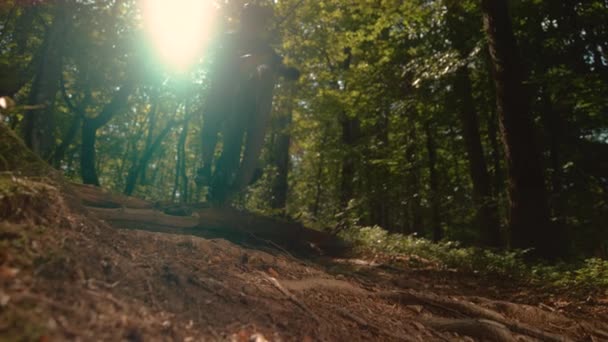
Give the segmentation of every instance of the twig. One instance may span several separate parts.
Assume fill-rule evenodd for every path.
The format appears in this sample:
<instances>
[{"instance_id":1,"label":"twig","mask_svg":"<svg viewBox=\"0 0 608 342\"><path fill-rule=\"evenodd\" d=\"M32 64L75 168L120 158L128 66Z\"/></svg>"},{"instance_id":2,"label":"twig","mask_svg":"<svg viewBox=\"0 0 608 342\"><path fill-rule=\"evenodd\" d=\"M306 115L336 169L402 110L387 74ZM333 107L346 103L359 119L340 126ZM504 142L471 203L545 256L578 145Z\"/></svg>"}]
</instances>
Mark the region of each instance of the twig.
<instances>
[{"instance_id":1,"label":"twig","mask_svg":"<svg viewBox=\"0 0 608 342\"><path fill-rule=\"evenodd\" d=\"M53 307L59 310L72 313L77 311L76 309L65 305L45 297L41 295L37 295L32 293L23 293L17 295L14 297L16 301L23 300L32 300L44 303Z\"/></svg>"},{"instance_id":2,"label":"twig","mask_svg":"<svg viewBox=\"0 0 608 342\"><path fill-rule=\"evenodd\" d=\"M353 321L362 327L370 330L377 334L381 334L395 339L406 341L415 341L408 337L394 334L386 331L377 326L365 321L365 320L347 311L346 309L338 307L333 308L342 316Z\"/></svg>"},{"instance_id":3,"label":"twig","mask_svg":"<svg viewBox=\"0 0 608 342\"><path fill-rule=\"evenodd\" d=\"M120 302L116 299L110 294L106 295L103 295L92 290L86 290L86 292L96 297L108 300L109 301L115 305L118 309L123 310L125 306L125 305Z\"/></svg>"},{"instance_id":4,"label":"twig","mask_svg":"<svg viewBox=\"0 0 608 342\"><path fill-rule=\"evenodd\" d=\"M270 240L263 239L250 232L249 235L255 239L268 244L272 246L282 252L286 255L290 257L292 259L296 259L295 257L284 248L274 242Z\"/></svg>"},{"instance_id":5,"label":"twig","mask_svg":"<svg viewBox=\"0 0 608 342\"><path fill-rule=\"evenodd\" d=\"M147 279L146 278L146 283L147 289L149 293L151 301L153 306L158 310L159 308L156 302L155 296L154 295L154 291L153 293L152 288L149 280Z\"/></svg>"},{"instance_id":6,"label":"twig","mask_svg":"<svg viewBox=\"0 0 608 342\"><path fill-rule=\"evenodd\" d=\"M318 323L320 323L320 320L318 316L302 302L290 292L280 284L280 283L276 278L272 277L260 272L269 282L287 297L295 304L307 313Z\"/></svg>"}]
</instances>

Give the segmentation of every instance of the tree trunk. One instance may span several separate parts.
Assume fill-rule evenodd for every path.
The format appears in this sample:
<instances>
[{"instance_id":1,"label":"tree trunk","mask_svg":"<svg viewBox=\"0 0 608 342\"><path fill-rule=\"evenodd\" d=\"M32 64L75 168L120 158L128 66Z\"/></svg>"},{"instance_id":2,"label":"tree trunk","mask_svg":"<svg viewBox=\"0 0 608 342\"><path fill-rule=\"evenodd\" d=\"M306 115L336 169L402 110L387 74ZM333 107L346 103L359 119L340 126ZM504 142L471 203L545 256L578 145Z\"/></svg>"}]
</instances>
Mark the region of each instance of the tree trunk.
<instances>
[{"instance_id":1,"label":"tree trunk","mask_svg":"<svg viewBox=\"0 0 608 342\"><path fill-rule=\"evenodd\" d=\"M274 163L277 169L277 176L273 183L271 206L274 209L286 209L288 186L288 176L290 165L290 149L291 139L290 128L292 120L293 108L293 91L292 93L287 101L289 101L286 111L277 118L277 135L274 147Z\"/></svg>"},{"instance_id":2,"label":"tree trunk","mask_svg":"<svg viewBox=\"0 0 608 342\"><path fill-rule=\"evenodd\" d=\"M389 224L389 203L387 183L389 182L390 172L385 163L379 163L368 166L370 169L368 173L368 183L370 187L370 219L372 224L377 225L386 229L390 229ZM389 141L389 111L386 107L383 111L378 113L378 117L375 127L376 146L375 151L370 151L370 158L376 160L384 160L388 157Z\"/></svg>"},{"instance_id":3,"label":"tree trunk","mask_svg":"<svg viewBox=\"0 0 608 342\"><path fill-rule=\"evenodd\" d=\"M319 218L320 205L323 192L323 173L325 166L325 154L323 150L319 154L319 159L316 178L315 193L315 198L312 209L312 214L315 219ZM321 146L325 146L327 138L326 132L323 136L321 143Z\"/></svg>"},{"instance_id":4,"label":"tree trunk","mask_svg":"<svg viewBox=\"0 0 608 342\"><path fill-rule=\"evenodd\" d=\"M433 240L436 242L440 241L443 237L443 233L441 225L438 191L439 191L439 182L436 168L437 158L437 150L432 130L429 122L425 122L426 145L428 156L428 163L429 173L430 189L431 219L431 224L433 231Z\"/></svg>"},{"instance_id":5,"label":"tree trunk","mask_svg":"<svg viewBox=\"0 0 608 342\"><path fill-rule=\"evenodd\" d=\"M536 142L533 122L530 111L529 97L524 85L526 76L514 34L506 0L482 0L482 8L484 20L484 27L488 40L493 69L497 101L497 109L508 168L509 198L510 206L509 225L513 246L519 248L534 248L537 255L544 257L554 257L559 255L560 243L556 243L556 232L552 230L549 220L547 200L541 156Z\"/></svg>"},{"instance_id":6,"label":"tree trunk","mask_svg":"<svg viewBox=\"0 0 608 342\"><path fill-rule=\"evenodd\" d=\"M96 151L95 147L97 130L106 124L121 110L127 106L128 98L134 87L134 83L129 81L116 92L110 103L106 105L98 116L94 118L85 118L83 122L82 129L81 164L81 174L83 183L98 186L100 185L96 166Z\"/></svg>"},{"instance_id":7,"label":"tree trunk","mask_svg":"<svg viewBox=\"0 0 608 342\"><path fill-rule=\"evenodd\" d=\"M137 162L129 171L125 187L124 194L129 196L133 194L135 187L137 184L137 180L140 176L142 171L147 167L154 154L160 146L162 142L166 136L175 124L172 120L155 139L153 143L145 150L141 158Z\"/></svg>"},{"instance_id":8,"label":"tree trunk","mask_svg":"<svg viewBox=\"0 0 608 342\"><path fill-rule=\"evenodd\" d=\"M189 126L189 120L185 120L182 131L180 135L178 146L178 159L180 164L180 171L179 175L181 183L180 196L180 203L184 204L188 202L189 196L189 187L187 173L187 167L186 152L185 148L187 141Z\"/></svg>"},{"instance_id":9,"label":"tree trunk","mask_svg":"<svg viewBox=\"0 0 608 342\"><path fill-rule=\"evenodd\" d=\"M360 124L358 118L350 118L344 113L341 121L342 131L342 141L346 152L343 158L342 163L340 194L340 201L343 209L347 208L350 201L354 196L354 180L356 172L356 167L355 163L356 157L356 143L360 134Z\"/></svg>"},{"instance_id":10,"label":"tree trunk","mask_svg":"<svg viewBox=\"0 0 608 342\"><path fill-rule=\"evenodd\" d=\"M188 201L189 194L188 193L188 181L186 167L187 167L185 146L187 141L189 126L190 115L188 105L184 105L184 109L186 114L181 131L179 135L176 151L177 156L176 161L174 190L173 188L172 199L174 202L179 193L179 203L184 204Z\"/></svg>"},{"instance_id":11,"label":"tree trunk","mask_svg":"<svg viewBox=\"0 0 608 342\"><path fill-rule=\"evenodd\" d=\"M94 124L93 120L89 119L85 119L82 125L81 142L81 175L83 183L91 185L100 186L95 163L96 159L96 150L95 148L97 128Z\"/></svg>"},{"instance_id":12,"label":"tree trunk","mask_svg":"<svg viewBox=\"0 0 608 342\"><path fill-rule=\"evenodd\" d=\"M51 158L55 147L55 120L54 116L55 102L59 89L62 67L62 41L67 30L67 15L65 6L60 1L56 6L56 13L52 24L46 33L42 50L44 58L38 60L39 64L30 91L28 104L37 108L26 111L23 124L23 134L26 145L45 160Z\"/></svg>"},{"instance_id":13,"label":"tree trunk","mask_svg":"<svg viewBox=\"0 0 608 342\"><path fill-rule=\"evenodd\" d=\"M420 232L422 225L420 186L420 171L419 164L416 158L417 144L416 146L417 138L416 129L413 123L411 123L406 150L406 154L405 159L408 165L408 169L406 177L406 183L405 196L407 199L407 205L404 211L405 215L402 229L404 233L412 234Z\"/></svg>"},{"instance_id":14,"label":"tree trunk","mask_svg":"<svg viewBox=\"0 0 608 342\"><path fill-rule=\"evenodd\" d=\"M61 167L61 164L65 157L65 153L76 137L78 132L82 125L82 118L79 113L75 113L75 115L70 125L61 142L53 154L53 166L58 169Z\"/></svg>"},{"instance_id":15,"label":"tree trunk","mask_svg":"<svg viewBox=\"0 0 608 342\"><path fill-rule=\"evenodd\" d=\"M463 134L465 146L469 161L469 169L473 185L473 198L476 205L478 227L480 230L482 242L486 245L496 247L502 246L497 205L492 195L492 190L479 130L479 121L472 94L473 91L469 71L467 66L463 66L457 71L456 78L456 87L458 99L460 103L459 114L463 130Z\"/></svg>"},{"instance_id":16,"label":"tree trunk","mask_svg":"<svg viewBox=\"0 0 608 342\"><path fill-rule=\"evenodd\" d=\"M148 129L144 151L146 151L150 148L153 143L154 138L153 135L156 128L158 112L158 110L160 99L157 91L152 93L153 100L152 107L149 114L149 120ZM147 164L141 171L140 180L142 184L146 184L147 180Z\"/></svg>"}]
</instances>

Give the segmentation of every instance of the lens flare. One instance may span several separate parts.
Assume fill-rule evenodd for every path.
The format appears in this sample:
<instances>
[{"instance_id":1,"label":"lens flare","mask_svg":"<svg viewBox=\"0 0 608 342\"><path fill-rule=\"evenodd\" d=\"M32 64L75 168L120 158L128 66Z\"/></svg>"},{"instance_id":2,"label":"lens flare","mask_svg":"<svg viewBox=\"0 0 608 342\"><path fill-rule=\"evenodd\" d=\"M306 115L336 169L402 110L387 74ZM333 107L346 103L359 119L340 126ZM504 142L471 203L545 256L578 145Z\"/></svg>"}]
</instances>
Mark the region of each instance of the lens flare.
<instances>
[{"instance_id":1,"label":"lens flare","mask_svg":"<svg viewBox=\"0 0 608 342\"><path fill-rule=\"evenodd\" d=\"M172 68L178 71L185 71L198 60L210 38L217 10L212 0L140 0L140 6L145 29L161 59Z\"/></svg>"}]
</instances>

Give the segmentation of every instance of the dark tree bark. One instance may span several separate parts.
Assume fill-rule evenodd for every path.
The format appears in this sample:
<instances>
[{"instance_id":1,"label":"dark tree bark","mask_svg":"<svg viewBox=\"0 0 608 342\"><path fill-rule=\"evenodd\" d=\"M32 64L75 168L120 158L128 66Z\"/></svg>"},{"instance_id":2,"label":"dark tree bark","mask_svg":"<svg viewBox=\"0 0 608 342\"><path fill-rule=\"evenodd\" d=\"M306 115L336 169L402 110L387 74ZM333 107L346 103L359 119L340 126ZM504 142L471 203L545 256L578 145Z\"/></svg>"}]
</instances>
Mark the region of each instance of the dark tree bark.
<instances>
[{"instance_id":1,"label":"dark tree bark","mask_svg":"<svg viewBox=\"0 0 608 342\"><path fill-rule=\"evenodd\" d=\"M433 231L433 240L436 242L440 241L443 237L443 231L441 225L440 210L439 205L440 205L438 196L439 190L439 182L436 165L437 163L437 149L432 129L428 120L425 124L426 144L428 156L429 179L430 183L430 189L431 219L431 224Z\"/></svg>"},{"instance_id":2,"label":"dark tree bark","mask_svg":"<svg viewBox=\"0 0 608 342\"><path fill-rule=\"evenodd\" d=\"M171 130L176 123L177 122L172 121L164 128L149 146L148 146L139 160L129 171L125 187L124 194L128 195L132 195L134 191L137 184L137 180L148 165L154 154L158 149L162 143L164 139Z\"/></svg>"},{"instance_id":3,"label":"dark tree bark","mask_svg":"<svg viewBox=\"0 0 608 342\"><path fill-rule=\"evenodd\" d=\"M387 185L390 176L390 172L386 164L380 163L376 165L369 165L368 176L367 182L370 187L370 197L371 201L370 206L370 220L373 225L377 225L386 229L391 229L389 221L389 206L390 200L386 198L388 192ZM389 143L389 110L385 108L384 112L379 112L375 127L376 147L375 151L370 152L371 159L380 160L387 158Z\"/></svg>"},{"instance_id":4,"label":"dark tree bark","mask_svg":"<svg viewBox=\"0 0 608 342\"><path fill-rule=\"evenodd\" d=\"M176 170L175 177L175 181L173 193L173 198L174 202L178 191L179 191L179 202L183 204L187 202L188 198L188 180L186 168L187 167L186 160L185 146L188 134L189 124L189 120L185 120L178 140L177 151Z\"/></svg>"},{"instance_id":5,"label":"dark tree bark","mask_svg":"<svg viewBox=\"0 0 608 342\"><path fill-rule=\"evenodd\" d=\"M277 169L277 175L272 188L271 207L274 209L285 209L286 207L288 190L288 175L290 167L290 152L291 138L290 129L292 120L293 108L293 91L288 100L289 102L285 112L278 116L276 120L276 137L274 145L273 161Z\"/></svg>"},{"instance_id":6,"label":"dark tree bark","mask_svg":"<svg viewBox=\"0 0 608 342\"><path fill-rule=\"evenodd\" d=\"M68 27L66 9L62 2L58 2L52 24L47 30L41 51L44 57L37 59L36 71L30 92L28 102L34 109L26 110L23 125L23 134L26 145L45 160L51 158L55 147L55 120L54 116L55 100L59 90L62 68L62 42Z\"/></svg>"},{"instance_id":7,"label":"dark tree bark","mask_svg":"<svg viewBox=\"0 0 608 342\"><path fill-rule=\"evenodd\" d=\"M554 108L550 97L551 95L546 90L541 93L542 101L542 114L541 116L546 133L548 142L550 166L551 168L551 190L552 197L559 197L561 190L561 169L560 140L563 139L564 134L561 119L559 113Z\"/></svg>"},{"instance_id":8,"label":"dark tree bark","mask_svg":"<svg viewBox=\"0 0 608 342\"><path fill-rule=\"evenodd\" d=\"M158 113L160 99L157 90L152 95L153 99L152 108L150 109L148 125L148 129L144 151L148 150L153 143L154 142L154 138L153 134L156 129ZM147 184L147 164L141 171L140 180L142 184Z\"/></svg>"},{"instance_id":9,"label":"dark tree bark","mask_svg":"<svg viewBox=\"0 0 608 342\"><path fill-rule=\"evenodd\" d=\"M406 215L404 219L404 223L403 232L411 234L420 232L422 225L420 186L420 164L416 158L416 154L418 150L416 143L418 139L416 128L412 122L411 125L408 136L408 142L405 159L407 161L409 168L406 178L406 184L405 195L407 199L407 206L405 211Z\"/></svg>"},{"instance_id":10,"label":"dark tree bark","mask_svg":"<svg viewBox=\"0 0 608 342\"><path fill-rule=\"evenodd\" d=\"M312 213L314 218L318 218L320 209L320 205L323 192L323 173L325 166L325 153L321 152L319 158L316 178L315 193L315 198L312 209ZM322 139L321 146L324 146L327 141L327 136L325 132Z\"/></svg>"},{"instance_id":11,"label":"dark tree bark","mask_svg":"<svg viewBox=\"0 0 608 342\"><path fill-rule=\"evenodd\" d=\"M356 144L359 139L360 131L360 124L358 119L349 117L344 113L341 120L342 132L342 142L346 151L342 161L340 195L340 200L342 208L347 208L349 202L354 196L354 180L356 172L356 166L355 162L356 158Z\"/></svg>"},{"instance_id":12,"label":"dark tree bark","mask_svg":"<svg viewBox=\"0 0 608 342\"><path fill-rule=\"evenodd\" d=\"M479 130L479 125L478 116L472 95L473 91L469 71L467 66L463 66L457 71L456 78L456 91L459 101L459 115L463 130L463 134L465 146L469 161L469 169L473 185L473 197L477 210L477 220L481 235L482 243L489 246L498 247L503 246L501 237L498 210L495 200L492 195L492 191L489 173L487 167Z\"/></svg>"},{"instance_id":13,"label":"dark tree bark","mask_svg":"<svg viewBox=\"0 0 608 342\"><path fill-rule=\"evenodd\" d=\"M493 75L496 89L497 107L508 170L510 212L509 217L509 225L513 247L521 248L534 248L537 255L550 258L559 255L560 244L556 240L559 234L551 228L541 157L535 138L535 132L530 110L530 99L524 84L526 76L514 34L506 0L482 0L484 27L488 40L493 69Z\"/></svg>"},{"instance_id":14,"label":"dark tree bark","mask_svg":"<svg viewBox=\"0 0 608 342\"><path fill-rule=\"evenodd\" d=\"M55 150L53 154L52 160L54 168L60 168L61 164L65 157L65 154L67 150L73 142L82 126L83 117L85 117L86 109L90 103L91 99L91 94L88 88L85 90L85 94L83 99L79 105L75 105L68 94L62 78L61 83L61 90L64 100L64 101L74 116L71 122L60 143Z\"/></svg>"},{"instance_id":15,"label":"dark tree bark","mask_svg":"<svg viewBox=\"0 0 608 342\"><path fill-rule=\"evenodd\" d=\"M499 131L497 114L495 110L492 110L492 112L489 116L487 125L488 131L488 136L492 151L491 150L492 166L494 170L493 177L493 194L496 199L502 196L502 193L504 189L504 179L502 161L503 160L500 145Z\"/></svg>"},{"instance_id":16,"label":"dark tree bark","mask_svg":"<svg viewBox=\"0 0 608 342\"><path fill-rule=\"evenodd\" d=\"M65 157L65 153L76 137L78 132L82 125L82 116L78 115L75 115L72 120L72 121L61 142L57 147L53 155L52 159L54 167L58 169L61 167L61 164Z\"/></svg>"},{"instance_id":17,"label":"dark tree bark","mask_svg":"<svg viewBox=\"0 0 608 342\"><path fill-rule=\"evenodd\" d=\"M148 123L146 141L141 156L137 148L137 142L143 133L143 131L129 144L127 150L133 150L125 155L125 159L129 155L131 155L131 164L126 179L124 193L129 196L133 194L139 178L142 185L147 182L147 177L146 172L149 161L157 147L157 141L159 145L161 142L154 138L154 133L156 128L159 105L159 100L157 92L152 94L153 100L148 116ZM173 124L173 120L161 133L162 139L168 133ZM122 166L124 169L124 161Z\"/></svg>"},{"instance_id":18,"label":"dark tree bark","mask_svg":"<svg viewBox=\"0 0 608 342\"><path fill-rule=\"evenodd\" d=\"M481 243L489 246L498 247L502 245L497 204L492 192L490 177L487 167L481 136L479 130L479 119L473 96L473 87L468 63L465 62L455 73L455 93L459 116L463 132L465 147L469 163L469 172L473 186L473 199L475 204L477 225L480 233ZM466 60L475 46L475 36L478 32L478 26L472 25L474 14L466 10L460 1L446 1L448 12L446 17L449 30L449 37L452 44L459 53L461 59Z\"/></svg>"},{"instance_id":19,"label":"dark tree bark","mask_svg":"<svg viewBox=\"0 0 608 342\"><path fill-rule=\"evenodd\" d=\"M355 155L355 150L360 134L360 123L358 118L350 116L347 112L342 112L339 119L342 130L342 142L346 152L343 157L341 171L340 202L343 209L347 208L350 201L354 196L354 180L356 172ZM344 51L347 57L339 64L339 71L344 73L350 70L352 59L352 53L351 48L346 47ZM340 84L336 81L335 88L340 90ZM344 84L342 88L346 89L348 85Z\"/></svg>"},{"instance_id":20,"label":"dark tree bark","mask_svg":"<svg viewBox=\"0 0 608 342\"><path fill-rule=\"evenodd\" d=\"M81 176L84 184L100 186L96 165L96 136L97 130L107 124L118 112L126 107L129 96L134 88L134 82L126 82L114 95L111 101L104 107L99 115L93 118L84 118L82 128L81 163Z\"/></svg>"},{"instance_id":21,"label":"dark tree bark","mask_svg":"<svg viewBox=\"0 0 608 342\"><path fill-rule=\"evenodd\" d=\"M97 173L95 161L96 159L96 152L95 148L97 127L93 123L92 119L85 119L82 125L81 140L81 157L80 161L81 167L81 175L83 183L98 186L100 185Z\"/></svg>"}]
</instances>

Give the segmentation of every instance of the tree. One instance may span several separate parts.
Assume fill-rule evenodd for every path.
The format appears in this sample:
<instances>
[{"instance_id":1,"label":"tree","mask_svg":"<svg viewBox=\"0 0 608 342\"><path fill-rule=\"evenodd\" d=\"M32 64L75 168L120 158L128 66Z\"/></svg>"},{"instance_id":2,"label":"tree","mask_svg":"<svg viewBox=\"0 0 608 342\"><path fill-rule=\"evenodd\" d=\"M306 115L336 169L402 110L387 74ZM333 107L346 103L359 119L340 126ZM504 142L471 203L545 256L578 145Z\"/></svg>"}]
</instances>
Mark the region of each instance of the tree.
<instances>
[{"instance_id":1,"label":"tree","mask_svg":"<svg viewBox=\"0 0 608 342\"><path fill-rule=\"evenodd\" d=\"M290 157L291 135L290 130L292 125L294 101L293 99L286 99L287 103L281 113L275 114L275 131L272 146L272 162L276 168L277 174L272 186L271 194L271 208L275 209L286 210L288 192L289 186L288 181L288 177L290 166ZM295 86L287 86L292 91L288 91L290 97L295 97Z\"/></svg>"},{"instance_id":2,"label":"tree","mask_svg":"<svg viewBox=\"0 0 608 342\"><path fill-rule=\"evenodd\" d=\"M557 233L552 230L549 218L548 205L544 181L544 172L530 109L530 98L525 85L526 75L515 38L506 0L482 0L482 7L485 33L486 31L493 69L493 75L496 89L497 107L508 170L509 190L509 226L513 246L519 248L534 248L539 256L552 257L559 255L558 245L553 239Z\"/></svg>"},{"instance_id":3,"label":"tree","mask_svg":"<svg viewBox=\"0 0 608 342\"><path fill-rule=\"evenodd\" d=\"M446 21L448 31L448 36L454 47L463 61L454 74L454 94L460 121L462 126L465 148L469 161L469 170L473 186L473 197L477 210L477 225L480 229L481 241L484 245L498 247L503 245L501 236L497 204L493 198L492 188L480 132L479 119L473 96L474 92L467 58L475 50L475 31L468 23L474 16L467 12L462 1L447 1L448 11Z\"/></svg>"},{"instance_id":4,"label":"tree","mask_svg":"<svg viewBox=\"0 0 608 342\"><path fill-rule=\"evenodd\" d=\"M52 24L46 30L39 58L37 58L36 73L33 80L29 96L29 103L32 109L26 110L23 127L23 137L27 146L44 159L50 158L55 147L55 102L59 89L62 67L62 40L68 29L69 16L65 5L61 0L55 5Z\"/></svg>"},{"instance_id":5,"label":"tree","mask_svg":"<svg viewBox=\"0 0 608 342\"><path fill-rule=\"evenodd\" d=\"M126 108L129 97L135 86L134 81L128 81L115 92L110 102L106 104L98 115L94 117L85 117L82 126L81 163L81 175L83 183L99 186L100 184L96 164L96 147L97 131L111 120L118 113Z\"/></svg>"}]
</instances>

